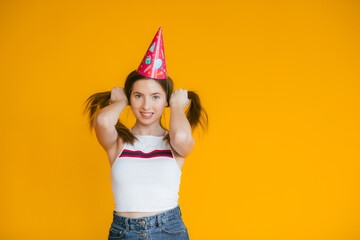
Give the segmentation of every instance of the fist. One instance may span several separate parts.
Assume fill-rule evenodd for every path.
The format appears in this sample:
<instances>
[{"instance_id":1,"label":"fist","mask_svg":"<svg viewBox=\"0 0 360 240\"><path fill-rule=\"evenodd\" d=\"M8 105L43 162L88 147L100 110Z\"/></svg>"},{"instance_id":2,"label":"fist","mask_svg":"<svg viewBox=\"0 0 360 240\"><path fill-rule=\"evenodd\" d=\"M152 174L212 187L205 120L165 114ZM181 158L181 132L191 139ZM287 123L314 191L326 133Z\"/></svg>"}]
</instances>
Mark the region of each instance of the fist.
<instances>
[{"instance_id":1,"label":"fist","mask_svg":"<svg viewBox=\"0 0 360 240\"><path fill-rule=\"evenodd\" d=\"M180 106L183 108L185 108L190 102L190 100L188 98L188 93L186 89L178 89L173 92L170 99L170 107Z\"/></svg>"},{"instance_id":2,"label":"fist","mask_svg":"<svg viewBox=\"0 0 360 240\"><path fill-rule=\"evenodd\" d=\"M116 102L119 101L123 101L127 103L128 105L128 102L125 92L124 88L120 87L115 87L111 89L111 96L109 101L111 104Z\"/></svg>"}]
</instances>

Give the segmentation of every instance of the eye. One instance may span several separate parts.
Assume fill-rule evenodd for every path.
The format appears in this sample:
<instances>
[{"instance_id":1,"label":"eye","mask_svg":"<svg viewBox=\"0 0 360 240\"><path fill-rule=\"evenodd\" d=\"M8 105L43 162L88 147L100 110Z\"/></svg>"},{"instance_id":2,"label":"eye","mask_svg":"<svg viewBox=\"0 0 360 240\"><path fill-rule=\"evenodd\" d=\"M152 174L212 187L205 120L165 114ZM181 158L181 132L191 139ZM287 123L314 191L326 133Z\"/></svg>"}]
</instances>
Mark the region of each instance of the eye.
<instances>
[{"instance_id":1,"label":"eye","mask_svg":"<svg viewBox=\"0 0 360 240\"><path fill-rule=\"evenodd\" d=\"M157 96L154 96L154 98L159 99L161 97Z\"/></svg>"},{"instance_id":2,"label":"eye","mask_svg":"<svg viewBox=\"0 0 360 240\"><path fill-rule=\"evenodd\" d=\"M139 96L142 96L140 95L135 95L135 99L136 98Z\"/></svg>"}]
</instances>

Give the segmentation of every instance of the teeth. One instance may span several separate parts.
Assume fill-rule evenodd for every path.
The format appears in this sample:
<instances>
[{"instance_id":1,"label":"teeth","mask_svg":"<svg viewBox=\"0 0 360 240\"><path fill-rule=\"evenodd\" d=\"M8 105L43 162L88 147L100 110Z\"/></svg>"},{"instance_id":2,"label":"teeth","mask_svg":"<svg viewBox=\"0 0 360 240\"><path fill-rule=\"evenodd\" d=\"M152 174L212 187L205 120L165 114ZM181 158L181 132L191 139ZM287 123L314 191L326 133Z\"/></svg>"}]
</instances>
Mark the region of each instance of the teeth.
<instances>
[{"instance_id":1,"label":"teeth","mask_svg":"<svg viewBox=\"0 0 360 240\"><path fill-rule=\"evenodd\" d=\"M140 113L143 115L148 116L152 115L152 113L148 113L144 114L146 113Z\"/></svg>"}]
</instances>

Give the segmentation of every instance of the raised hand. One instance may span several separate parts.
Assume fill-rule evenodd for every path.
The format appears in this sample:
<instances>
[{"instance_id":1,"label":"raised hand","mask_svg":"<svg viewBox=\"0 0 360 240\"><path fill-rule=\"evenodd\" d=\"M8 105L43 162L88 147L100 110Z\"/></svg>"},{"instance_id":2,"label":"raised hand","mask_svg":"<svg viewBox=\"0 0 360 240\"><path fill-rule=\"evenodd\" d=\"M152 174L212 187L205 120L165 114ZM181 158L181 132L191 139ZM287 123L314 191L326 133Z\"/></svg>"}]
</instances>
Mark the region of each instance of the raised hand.
<instances>
[{"instance_id":1,"label":"raised hand","mask_svg":"<svg viewBox=\"0 0 360 240\"><path fill-rule=\"evenodd\" d=\"M111 89L111 96L109 101L111 104L118 101L126 101L126 102L128 106L128 100L126 96L124 88L120 87L116 87Z\"/></svg>"},{"instance_id":2,"label":"raised hand","mask_svg":"<svg viewBox=\"0 0 360 240\"><path fill-rule=\"evenodd\" d=\"M180 106L183 108L185 108L190 102L190 100L188 98L188 93L186 89L178 89L173 92L170 99L170 107L173 107Z\"/></svg>"}]
</instances>

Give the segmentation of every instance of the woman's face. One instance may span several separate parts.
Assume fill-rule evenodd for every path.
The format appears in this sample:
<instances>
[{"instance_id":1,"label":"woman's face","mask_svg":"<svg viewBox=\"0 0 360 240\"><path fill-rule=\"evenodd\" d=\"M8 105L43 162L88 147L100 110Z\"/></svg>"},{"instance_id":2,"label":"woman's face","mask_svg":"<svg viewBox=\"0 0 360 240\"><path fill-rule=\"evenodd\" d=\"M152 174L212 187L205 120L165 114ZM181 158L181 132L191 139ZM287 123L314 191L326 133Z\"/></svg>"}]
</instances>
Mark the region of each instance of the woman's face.
<instances>
[{"instance_id":1,"label":"woman's face","mask_svg":"<svg viewBox=\"0 0 360 240\"><path fill-rule=\"evenodd\" d=\"M138 80L133 84L133 88L130 97L130 101L132 110L137 120L146 125L148 125L159 121L163 113L164 109L167 105L166 94L161 85L154 80L150 79L145 79L141 80Z\"/></svg>"}]
</instances>

